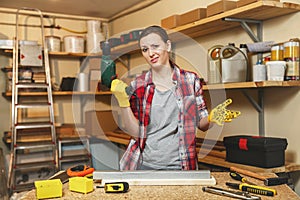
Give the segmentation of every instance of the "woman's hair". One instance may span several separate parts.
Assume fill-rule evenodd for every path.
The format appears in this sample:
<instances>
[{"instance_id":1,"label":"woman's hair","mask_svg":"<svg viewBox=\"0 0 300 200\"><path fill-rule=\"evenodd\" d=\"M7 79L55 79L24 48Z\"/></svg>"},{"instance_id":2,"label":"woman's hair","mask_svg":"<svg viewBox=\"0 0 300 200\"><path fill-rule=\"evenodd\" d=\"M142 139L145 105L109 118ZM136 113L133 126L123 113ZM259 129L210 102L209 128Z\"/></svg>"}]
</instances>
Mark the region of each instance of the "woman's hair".
<instances>
[{"instance_id":1,"label":"woman's hair","mask_svg":"<svg viewBox=\"0 0 300 200\"><path fill-rule=\"evenodd\" d=\"M141 34L139 38L139 44L140 46L140 42L141 38L142 38L152 33L154 33L160 36L162 40L166 43L169 39L167 32L162 27L155 25L151 26L150 26L144 29Z\"/></svg>"}]
</instances>

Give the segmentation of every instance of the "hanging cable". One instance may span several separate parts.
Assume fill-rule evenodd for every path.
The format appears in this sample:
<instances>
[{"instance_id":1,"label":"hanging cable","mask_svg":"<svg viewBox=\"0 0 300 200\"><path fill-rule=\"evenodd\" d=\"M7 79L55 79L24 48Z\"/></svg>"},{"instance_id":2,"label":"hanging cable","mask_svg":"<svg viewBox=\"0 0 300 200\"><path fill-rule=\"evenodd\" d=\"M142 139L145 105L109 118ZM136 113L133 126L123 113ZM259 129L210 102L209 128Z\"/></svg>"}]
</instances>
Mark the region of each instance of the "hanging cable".
<instances>
[{"instance_id":1,"label":"hanging cable","mask_svg":"<svg viewBox=\"0 0 300 200\"><path fill-rule=\"evenodd\" d=\"M77 31L66 28L58 25L54 27L57 29L61 29L69 32L80 34L84 34L88 32L86 31Z\"/></svg>"}]
</instances>

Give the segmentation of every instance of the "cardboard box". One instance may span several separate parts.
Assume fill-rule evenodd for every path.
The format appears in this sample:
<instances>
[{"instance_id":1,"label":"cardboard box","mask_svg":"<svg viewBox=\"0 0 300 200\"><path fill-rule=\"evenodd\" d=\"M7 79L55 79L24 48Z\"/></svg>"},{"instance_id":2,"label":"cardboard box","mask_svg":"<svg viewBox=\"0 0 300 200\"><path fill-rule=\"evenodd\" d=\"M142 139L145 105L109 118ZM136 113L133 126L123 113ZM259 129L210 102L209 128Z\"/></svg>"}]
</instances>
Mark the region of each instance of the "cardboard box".
<instances>
[{"instance_id":1,"label":"cardboard box","mask_svg":"<svg viewBox=\"0 0 300 200\"><path fill-rule=\"evenodd\" d=\"M99 91L99 87L98 86L100 81L101 83L101 70L99 69L95 70L90 70L90 75L89 80L90 82L89 87L90 91L94 92Z\"/></svg>"},{"instance_id":2,"label":"cardboard box","mask_svg":"<svg viewBox=\"0 0 300 200\"><path fill-rule=\"evenodd\" d=\"M287 140L284 138L260 137L251 136L243 135L234 136L224 137L223 141L226 148L226 161L237 163L249 165L266 168L279 167L285 165L285 150L287 146Z\"/></svg>"},{"instance_id":3,"label":"cardboard box","mask_svg":"<svg viewBox=\"0 0 300 200\"><path fill-rule=\"evenodd\" d=\"M25 66L42 66L43 64L42 48L41 45L21 45L20 48L20 65Z\"/></svg>"},{"instance_id":4,"label":"cardboard box","mask_svg":"<svg viewBox=\"0 0 300 200\"><path fill-rule=\"evenodd\" d=\"M207 17L221 13L226 11L229 10L233 9L237 7L236 5L236 1L232 1L222 0L221 1L211 4L207 6Z\"/></svg>"},{"instance_id":5,"label":"cardboard box","mask_svg":"<svg viewBox=\"0 0 300 200\"><path fill-rule=\"evenodd\" d=\"M262 1L271 1L269 0L241 0L237 1L237 7L241 7L255 2ZM280 0L272 0L275 1L280 2Z\"/></svg>"},{"instance_id":6,"label":"cardboard box","mask_svg":"<svg viewBox=\"0 0 300 200\"><path fill-rule=\"evenodd\" d=\"M168 29L171 29L176 27L179 26L180 15L175 14L175 15L170 16L161 20L161 26Z\"/></svg>"},{"instance_id":7,"label":"cardboard box","mask_svg":"<svg viewBox=\"0 0 300 200\"><path fill-rule=\"evenodd\" d=\"M85 122L86 134L89 135L102 135L105 133L103 132L112 131L117 130L118 126L113 116L113 115L112 111L98 111L92 110L94 111L87 111L85 114Z\"/></svg>"},{"instance_id":8,"label":"cardboard box","mask_svg":"<svg viewBox=\"0 0 300 200\"><path fill-rule=\"evenodd\" d=\"M184 13L180 15L179 25L183 25L189 23L202 19L206 17L206 8L198 8L196 9L195 9L191 11Z\"/></svg>"}]
</instances>

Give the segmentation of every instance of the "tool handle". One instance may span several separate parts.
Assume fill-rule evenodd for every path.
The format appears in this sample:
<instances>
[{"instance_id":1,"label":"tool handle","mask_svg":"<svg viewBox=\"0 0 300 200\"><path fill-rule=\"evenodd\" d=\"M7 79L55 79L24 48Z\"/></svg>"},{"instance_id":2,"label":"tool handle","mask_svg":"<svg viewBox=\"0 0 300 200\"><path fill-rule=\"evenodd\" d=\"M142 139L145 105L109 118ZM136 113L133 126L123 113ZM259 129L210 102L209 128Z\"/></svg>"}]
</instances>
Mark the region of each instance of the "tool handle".
<instances>
[{"instance_id":1,"label":"tool handle","mask_svg":"<svg viewBox=\"0 0 300 200\"><path fill-rule=\"evenodd\" d=\"M263 176L253 172L246 170L235 167L230 167L230 171L232 171L246 175L260 180L265 181L266 179L267 178Z\"/></svg>"},{"instance_id":2,"label":"tool handle","mask_svg":"<svg viewBox=\"0 0 300 200\"><path fill-rule=\"evenodd\" d=\"M239 185L239 189L242 191L245 191L257 194L269 196L275 196L277 192L276 191L275 189L269 188L258 186L251 185L244 183L243 183Z\"/></svg>"},{"instance_id":3,"label":"tool handle","mask_svg":"<svg viewBox=\"0 0 300 200\"><path fill-rule=\"evenodd\" d=\"M243 179L243 177L237 173L235 172L230 172L230 175L233 179L244 182Z\"/></svg>"}]
</instances>

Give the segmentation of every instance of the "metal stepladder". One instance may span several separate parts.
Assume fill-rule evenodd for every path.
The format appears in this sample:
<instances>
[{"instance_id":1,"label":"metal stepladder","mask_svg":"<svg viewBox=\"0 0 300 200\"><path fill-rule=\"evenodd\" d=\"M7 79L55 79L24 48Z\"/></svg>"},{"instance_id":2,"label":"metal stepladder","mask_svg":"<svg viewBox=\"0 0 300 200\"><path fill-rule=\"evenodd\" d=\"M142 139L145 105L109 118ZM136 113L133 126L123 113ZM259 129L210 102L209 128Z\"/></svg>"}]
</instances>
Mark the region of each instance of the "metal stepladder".
<instances>
[{"instance_id":1,"label":"metal stepladder","mask_svg":"<svg viewBox=\"0 0 300 200\"><path fill-rule=\"evenodd\" d=\"M43 19L43 15L41 11L37 9L27 8L22 8L17 10L16 15L16 32L14 40L13 55L12 99L11 120L11 128L12 136L9 172L9 177L8 186L10 190L15 192L27 190L34 188L34 184L33 180L42 179L46 179L52 175L51 172L55 173L58 169L58 157L56 136L51 80L47 44L45 40ZM27 12L34 13L36 12L40 19L41 35L41 45L31 46L27 49L39 49L40 54L35 55L41 60L38 65L34 61L32 65L20 61L24 56L22 53L23 46L20 45L19 32L19 15L26 15ZM45 79L40 82L25 82L20 79L20 74L19 73L24 67L36 68L44 74ZM26 120L23 114L31 110L39 111L39 109L46 110L47 115L43 121L36 119ZM34 95L34 92L46 92L47 94L38 99L30 97L20 97L23 91L28 91ZM32 141L22 141L20 138L24 132L32 134L36 140ZM35 177L40 170L48 171L48 175ZM39 133L42 129L44 134L46 134L46 139L41 137ZM32 173L34 178L28 177ZM34 158L39 157L38 161L34 160ZM21 182L19 177L24 177ZM26 55L31 60L30 55ZM39 156L41 155L48 155L46 156Z\"/></svg>"}]
</instances>

